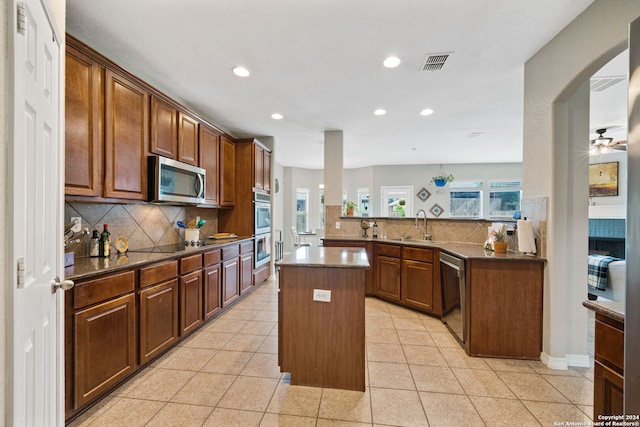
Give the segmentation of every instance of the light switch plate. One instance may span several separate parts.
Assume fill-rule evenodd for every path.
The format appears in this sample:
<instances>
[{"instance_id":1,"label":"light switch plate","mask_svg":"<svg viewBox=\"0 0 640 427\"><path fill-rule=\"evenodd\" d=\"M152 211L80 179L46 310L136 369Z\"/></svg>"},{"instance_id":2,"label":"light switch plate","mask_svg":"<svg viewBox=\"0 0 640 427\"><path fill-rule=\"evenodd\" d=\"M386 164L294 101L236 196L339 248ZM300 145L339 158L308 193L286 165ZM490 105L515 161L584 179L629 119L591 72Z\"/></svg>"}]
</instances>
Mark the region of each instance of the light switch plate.
<instances>
[{"instance_id":1,"label":"light switch plate","mask_svg":"<svg viewBox=\"0 0 640 427\"><path fill-rule=\"evenodd\" d=\"M318 289L314 289L313 294L313 299L314 301L325 302L330 302L331 300L331 291L329 290Z\"/></svg>"},{"instance_id":2,"label":"light switch plate","mask_svg":"<svg viewBox=\"0 0 640 427\"><path fill-rule=\"evenodd\" d=\"M340 222L336 222L335 225L336 230L339 230L341 225L341 223Z\"/></svg>"}]
</instances>

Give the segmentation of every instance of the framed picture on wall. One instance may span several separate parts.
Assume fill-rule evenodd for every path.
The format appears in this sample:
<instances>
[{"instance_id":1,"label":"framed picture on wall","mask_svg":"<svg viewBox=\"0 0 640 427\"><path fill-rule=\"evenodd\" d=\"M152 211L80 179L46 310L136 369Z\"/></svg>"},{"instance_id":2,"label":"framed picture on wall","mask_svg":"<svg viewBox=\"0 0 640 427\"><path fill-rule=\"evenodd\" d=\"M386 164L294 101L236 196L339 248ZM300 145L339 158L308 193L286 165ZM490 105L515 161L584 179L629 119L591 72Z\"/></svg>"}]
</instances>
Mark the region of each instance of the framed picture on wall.
<instances>
[{"instance_id":1,"label":"framed picture on wall","mask_svg":"<svg viewBox=\"0 0 640 427\"><path fill-rule=\"evenodd\" d=\"M589 164L589 197L616 196L618 195L618 176L619 162L606 162L608 163Z\"/></svg>"}]
</instances>

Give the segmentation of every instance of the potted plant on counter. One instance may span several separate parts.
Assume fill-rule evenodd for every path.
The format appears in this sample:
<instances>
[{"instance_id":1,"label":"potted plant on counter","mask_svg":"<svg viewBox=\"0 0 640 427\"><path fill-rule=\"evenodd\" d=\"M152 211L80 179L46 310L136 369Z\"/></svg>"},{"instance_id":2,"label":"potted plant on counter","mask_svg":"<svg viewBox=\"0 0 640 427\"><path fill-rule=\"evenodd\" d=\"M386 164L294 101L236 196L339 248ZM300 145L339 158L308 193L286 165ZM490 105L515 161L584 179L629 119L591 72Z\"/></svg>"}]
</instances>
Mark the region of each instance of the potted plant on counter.
<instances>
[{"instance_id":1,"label":"potted plant on counter","mask_svg":"<svg viewBox=\"0 0 640 427\"><path fill-rule=\"evenodd\" d=\"M356 209L356 205L355 203L351 201L347 201L345 205L346 216L354 216L354 213Z\"/></svg>"},{"instance_id":2,"label":"potted plant on counter","mask_svg":"<svg viewBox=\"0 0 640 427\"><path fill-rule=\"evenodd\" d=\"M503 227L498 230L492 233L495 239L493 243L495 253L506 253L507 251L508 243L509 242L505 241L507 232L506 231L506 227Z\"/></svg>"}]
</instances>

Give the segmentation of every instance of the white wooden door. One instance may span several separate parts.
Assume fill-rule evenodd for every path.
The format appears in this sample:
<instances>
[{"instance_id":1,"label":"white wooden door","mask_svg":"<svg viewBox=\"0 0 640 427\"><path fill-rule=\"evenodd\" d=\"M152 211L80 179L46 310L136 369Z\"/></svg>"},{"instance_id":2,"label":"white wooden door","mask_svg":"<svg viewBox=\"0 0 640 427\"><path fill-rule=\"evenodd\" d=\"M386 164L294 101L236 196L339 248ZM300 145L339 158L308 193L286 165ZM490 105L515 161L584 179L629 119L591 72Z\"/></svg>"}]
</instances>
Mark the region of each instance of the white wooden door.
<instances>
[{"instance_id":1,"label":"white wooden door","mask_svg":"<svg viewBox=\"0 0 640 427\"><path fill-rule=\"evenodd\" d=\"M13 70L12 100L8 154L8 210L9 284L10 292L8 321L9 343L8 397L9 425L22 426L64 425L64 412L63 371L64 367L63 322L63 292L52 293L52 284L56 276L63 276L62 218L63 186L61 167L64 163L61 139L62 110L60 106L61 70L60 44L64 40L58 33L47 0L11 0L12 8L9 37Z\"/></svg>"}]
</instances>

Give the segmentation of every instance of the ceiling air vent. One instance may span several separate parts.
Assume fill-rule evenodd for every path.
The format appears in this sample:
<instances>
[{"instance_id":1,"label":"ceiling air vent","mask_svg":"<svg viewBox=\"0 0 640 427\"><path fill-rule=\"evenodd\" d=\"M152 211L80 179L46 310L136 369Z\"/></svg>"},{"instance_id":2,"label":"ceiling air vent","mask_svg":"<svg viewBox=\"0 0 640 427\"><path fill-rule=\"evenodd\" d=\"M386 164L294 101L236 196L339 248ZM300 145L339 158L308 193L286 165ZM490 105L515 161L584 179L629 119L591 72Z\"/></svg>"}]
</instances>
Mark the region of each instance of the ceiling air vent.
<instances>
[{"instance_id":1,"label":"ceiling air vent","mask_svg":"<svg viewBox=\"0 0 640 427\"><path fill-rule=\"evenodd\" d=\"M626 77L622 76L610 76L606 77L595 77L590 79L590 88L591 92L601 92L621 82L626 80Z\"/></svg>"},{"instance_id":2,"label":"ceiling air vent","mask_svg":"<svg viewBox=\"0 0 640 427\"><path fill-rule=\"evenodd\" d=\"M425 59L422 61L421 71L434 71L441 70L445 63L448 58L453 52L447 52L445 53L434 53L425 55Z\"/></svg>"}]
</instances>

